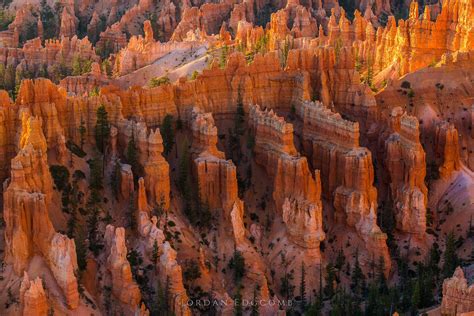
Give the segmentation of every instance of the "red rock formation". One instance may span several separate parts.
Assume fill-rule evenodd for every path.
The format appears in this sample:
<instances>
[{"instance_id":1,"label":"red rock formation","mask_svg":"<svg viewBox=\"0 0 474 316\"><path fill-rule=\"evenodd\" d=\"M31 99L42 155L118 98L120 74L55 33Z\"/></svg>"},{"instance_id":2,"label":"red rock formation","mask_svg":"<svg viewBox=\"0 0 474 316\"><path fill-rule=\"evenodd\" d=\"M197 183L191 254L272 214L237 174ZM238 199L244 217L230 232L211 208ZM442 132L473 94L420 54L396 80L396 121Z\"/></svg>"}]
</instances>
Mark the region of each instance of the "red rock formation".
<instances>
[{"instance_id":1,"label":"red rock formation","mask_svg":"<svg viewBox=\"0 0 474 316\"><path fill-rule=\"evenodd\" d=\"M367 244L367 249L372 255L368 260L382 256L385 260L387 273L390 269L390 259L386 242L387 236L378 228L376 215L377 205L377 189L373 186L374 178L374 172L371 152L366 148L359 146L359 124L342 119L340 115L323 106L320 102L303 102L296 112L303 121L302 137L304 150L312 159L313 168L320 169L323 186L323 191L327 199L333 199L336 220L355 228L360 236Z\"/></svg>"},{"instance_id":2,"label":"red rock formation","mask_svg":"<svg viewBox=\"0 0 474 316\"><path fill-rule=\"evenodd\" d=\"M182 41L188 37L189 32L193 33L197 30L202 30L207 34L218 34L225 17L230 13L231 7L228 3L206 3L199 8L197 7L186 7L183 12L181 20L174 31L170 41Z\"/></svg>"},{"instance_id":3,"label":"red rock formation","mask_svg":"<svg viewBox=\"0 0 474 316\"><path fill-rule=\"evenodd\" d=\"M61 234L55 232L48 214L48 208L51 204L52 180L47 163L45 138L41 129L41 119L30 117L26 123L20 141L20 150L17 156L12 160L11 171L11 179L4 186L4 217L6 225L5 233L6 253L6 261L13 264L15 274L20 274L26 269L30 259L36 254L40 254L45 259L65 297L69 308L74 309L78 306L79 298L76 279L74 272L77 268L76 254L74 241Z\"/></svg>"},{"instance_id":4,"label":"red rock formation","mask_svg":"<svg viewBox=\"0 0 474 316\"><path fill-rule=\"evenodd\" d=\"M100 39L96 44L96 48L104 51L109 51L113 53L117 52L121 49L127 46L127 38L120 28L118 24L113 24L112 26L107 28L105 31L100 33Z\"/></svg>"},{"instance_id":5,"label":"red rock formation","mask_svg":"<svg viewBox=\"0 0 474 316\"><path fill-rule=\"evenodd\" d=\"M386 155L385 163L390 177L390 186L393 202L397 227L401 231L415 234L421 237L424 235L426 228L426 215L427 189L424 182L426 173L425 153L419 139L419 124L417 118L405 114L401 114L401 109L397 108L392 111L391 124L395 132L385 141Z\"/></svg>"},{"instance_id":6,"label":"red rock formation","mask_svg":"<svg viewBox=\"0 0 474 316\"><path fill-rule=\"evenodd\" d=\"M134 191L134 182L132 170L131 166L127 164L121 164L120 167L120 189L121 197L125 200L129 200L130 196ZM117 161L116 161L116 163L121 163Z\"/></svg>"},{"instance_id":7,"label":"red rock formation","mask_svg":"<svg viewBox=\"0 0 474 316\"><path fill-rule=\"evenodd\" d=\"M235 113L239 91L244 104L253 103L258 103L268 107L290 111L292 104L310 98L309 79L306 72L297 69L285 71L281 69L280 59L276 53L268 53L264 55L257 54L252 64L247 64L244 55L240 53L234 53L229 56L226 69L220 69L216 63L209 69L204 69L196 80L181 80L175 85L163 85L157 88L149 89L134 87L125 91L113 86L109 86L101 89L101 95L108 99L110 103L117 104L117 96L121 104L122 116L139 115L150 127L162 121L166 114L177 115L178 111L182 113L195 106L218 115L227 115Z\"/></svg>"},{"instance_id":8,"label":"red rock formation","mask_svg":"<svg viewBox=\"0 0 474 316\"><path fill-rule=\"evenodd\" d=\"M50 74L54 73L56 68L61 64L65 67L70 67L75 56L79 56L87 60L99 61L99 56L96 55L92 45L87 38L82 39L78 39L76 35L71 38L64 37L60 40L46 40L43 47L40 37L27 41L22 48L14 48L0 47L0 62L7 66L12 65L24 71L32 73L38 73L46 67L46 71Z\"/></svg>"},{"instance_id":9,"label":"red rock formation","mask_svg":"<svg viewBox=\"0 0 474 316\"><path fill-rule=\"evenodd\" d=\"M313 46L309 49L298 49L290 50L288 56L286 69L294 70L303 69L309 72L312 84L312 98L316 98L322 102L326 107L334 107L341 113L353 120L358 121L362 132L376 122L377 116L377 111L376 102L373 93L368 86L360 84L359 74L355 69L355 63L354 56L351 49L344 47L337 50L330 46L326 47Z\"/></svg>"},{"instance_id":10,"label":"red rock formation","mask_svg":"<svg viewBox=\"0 0 474 316\"><path fill-rule=\"evenodd\" d=\"M176 7L174 3L170 0L163 0L163 8L158 17L158 23L161 27L163 34L163 39L168 40L171 38L173 31L176 27L177 23L176 18Z\"/></svg>"},{"instance_id":11,"label":"red rock formation","mask_svg":"<svg viewBox=\"0 0 474 316\"><path fill-rule=\"evenodd\" d=\"M322 206L320 198L321 188L319 178L319 172L315 174L316 180L312 177L306 158L298 156L296 149L293 143L293 126L277 115L271 110L262 111L258 105L251 105L249 113L249 122L255 134L255 161L266 169L273 182L273 197L278 210L283 213L283 218L287 225L287 229L291 240L305 248L319 249L319 242L323 240L325 236L322 227Z\"/></svg>"},{"instance_id":12,"label":"red rock formation","mask_svg":"<svg viewBox=\"0 0 474 316\"><path fill-rule=\"evenodd\" d=\"M466 313L474 311L474 285L468 285L467 281L464 275L464 272L461 267L457 267L454 273L452 278L448 278L443 281L443 297L441 307L441 313L444 315L450 315Z\"/></svg>"},{"instance_id":13,"label":"red rock formation","mask_svg":"<svg viewBox=\"0 0 474 316\"><path fill-rule=\"evenodd\" d=\"M170 186L169 165L162 155L163 149L163 143L161 135L158 128L154 131L151 131L148 137L148 159L144 165L145 177L145 184L148 195L152 201L153 204L160 205L166 209L168 209L170 202Z\"/></svg>"},{"instance_id":14,"label":"red rock formation","mask_svg":"<svg viewBox=\"0 0 474 316\"><path fill-rule=\"evenodd\" d=\"M60 35L60 37L67 37L71 38L76 35L77 26L79 22L77 18L74 13L74 6L69 6L63 8L61 16Z\"/></svg>"},{"instance_id":15,"label":"red rock formation","mask_svg":"<svg viewBox=\"0 0 474 316\"><path fill-rule=\"evenodd\" d=\"M287 35L291 34L293 38L304 37L313 37L316 33L318 29L316 20L312 16L308 9L298 3L300 1L288 1L285 8L276 12L271 14L270 26L269 30L270 44L271 49L276 49L282 46L277 42L287 40Z\"/></svg>"},{"instance_id":16,"label":"red rock formation","mask_svg":"<svg viewBox=\"0 0 474 316\"><path fill-rule=\"evenodd\" d=\"M150 64L156 60L175 50L191 49L198 45L198 43L190 42L178 42L172 41L164 43L154 40L152 28L149 21L145 21L144 28L145 37L139 36L133 36L128 43L116 56L115 63L114 72L120 75L124 75Z\"/></svg>"},{"instance_id":17,"label":"red rock formation","mask_svg":"<svg viewBox=\"0 0 474 316\"><path fill-rule=\"evenodd\" d=\"M26 271L24 274L20 287L20 304L22 311L22 315L27 316L46 316L48 311L48 305L46 296L43 287L42 280L38 277L34 280L30 280Z\"/></svg>"},{"instance_id":18,"label":"red rock formation","mask_svg":"<svg viewBox=\"0 0 474 316\"><path fill-rule=\"evenodd\" d=\"M65 89L68 93L78 95L87 95L96 89L109 84L109 81L106 74L103 74L98 63L94 62L92 66L91 72L83 75L77 76L69 76L60 81L59 85Z\"/></svg>"},{"instance_id":19,"label":"red rock formation","mask_svg":"<svg viewBox=\"0 0 474 316\"><path fill-rule=\"evenodd\" d=\"M168 278L169 283L170 299L170 303L174 308L175 314L179 316L190 316L191 312L187 304L188 298L186 291L183 284L182 275L182 267L177 263L176 258L177 253L166 240L162 248L163 253L160 258L160 277L162 284L166 284Z\"/></svg>"},{"instance_id":20,"label":"red rock formation","mask_svg":"<svg viewBox=\"0 0 474 316\"><path fill-rule=\"evenodd\" d=\"M97 12L95 11L94 11L88 25L87 26L87 35L90 40L95 43L98 39L100 34L100 28L99 30L100 24L100 18Z\"/></svg>"},{"instance_id":21,"label":"red rock formation","mask_svg":"<svg viewBox=\"0 0 474 316\"><path fill-rule=\"evenodd\" d=\"M238 196L237 177L236 168L232 161L225 159L225 154L217 149L217 130L211 113L202 113L197 108L193 108L191 120L191 127L193 135L193 139L191 151L194 161L194 169L198 180L199 190L202 200L209 204L210 209L222 209L228 216L237 200L239 202Z\"/></svg>"},{"instance_id":22,"label":"red rock formation","mask_svg":"<svg viewBox=\"0 0 474 316\"><path fill-rule=\"evenodd\" d=\"M141 299L141 295L138 286L133 279L130 265L127 259L127 249L125 243L125 229L121 227L116 228L111 225L107 225L105 235L105 240L108 253L107 262L107 269L111 272L112 294L124 305L124 310L133 311L139 309L139 304Z\"/></svg>"},{"instance_id":23,"label":"red rock formation","mask_svg":"<svg viewBox=\"0 0 474 316\"><path fill-rule=\"evenodd\" d=\"M442 163L440 163L439 171L442 178L449 178L452 172L460 169L461 165L460 160L460 151L458 139L458 134L457 130L454 125L449 123L445 121L443 121L436 126L435 149L435 158Z\"/></svg>"},{"instance_id":24,"label":"red rock formation","mask_svg":"<svg viewBox=\"0 0 474 316\"><path fill-rule=\"evenodd\" d=\"M397 28L394 17L389 17L386 29L378 29L375 41L376 47L374 69L379 70L386 68L394 62L398 63L400 75L422 68L439 59L444 53L449 52L472 50L474 46L474 37L472 17L473 3L469 0L452 0L443 2L443 7L435 22L430 21L430 11L429 6L425 6L425 11L422 17L418 18L418 2L412 1L410 8L410 16L406 21L400 20ZM367 39L372 41L375 39Z\"/></svg>"},{"instance_id":25,"label":"red rock formation","mask_svg":"<svg viewBox=\"0 0 474 316\"><path fill-rule=\"evenodd\" d=\"M55 148L58 144L58 140L65 134L59 121L62 119L57 110L66 107L66 93L63 89L58 89L52 82L46 79L37 79L35 80L26 80L22 81L16 102L18 106L26 112L42 118L43 124L43 130L48 148Z\"/></svg>"}]
</instances>

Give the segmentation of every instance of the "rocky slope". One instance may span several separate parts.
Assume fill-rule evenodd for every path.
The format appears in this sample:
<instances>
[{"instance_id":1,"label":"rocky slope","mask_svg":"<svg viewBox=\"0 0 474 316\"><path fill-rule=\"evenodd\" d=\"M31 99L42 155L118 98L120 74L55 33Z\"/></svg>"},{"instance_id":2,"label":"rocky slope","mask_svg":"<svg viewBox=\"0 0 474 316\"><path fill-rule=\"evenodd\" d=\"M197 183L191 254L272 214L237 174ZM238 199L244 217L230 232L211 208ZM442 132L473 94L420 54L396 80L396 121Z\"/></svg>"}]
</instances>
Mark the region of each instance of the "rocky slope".
<instances>
[{"instance_id":1,"label":"rocky slope","mask_svg":"<svg viewBox=\"0 0 474 316\"><path fill-rule=\"evenodd\" d=\"M242 314L282 315L288 313L382 314L415 312L438 304L442 313L473 312L468 276L457 265L469 263L474 252L472 220L474 209L474 10L472 0L452 0L431 4L388 1L209 0L63 1L56 3L15 0L1 10L0 57L0 97L0 179L3 183L0 285L0 315L164 315ZM242 302L258 301L258 308Z\"/></svg>"}]
</instances>

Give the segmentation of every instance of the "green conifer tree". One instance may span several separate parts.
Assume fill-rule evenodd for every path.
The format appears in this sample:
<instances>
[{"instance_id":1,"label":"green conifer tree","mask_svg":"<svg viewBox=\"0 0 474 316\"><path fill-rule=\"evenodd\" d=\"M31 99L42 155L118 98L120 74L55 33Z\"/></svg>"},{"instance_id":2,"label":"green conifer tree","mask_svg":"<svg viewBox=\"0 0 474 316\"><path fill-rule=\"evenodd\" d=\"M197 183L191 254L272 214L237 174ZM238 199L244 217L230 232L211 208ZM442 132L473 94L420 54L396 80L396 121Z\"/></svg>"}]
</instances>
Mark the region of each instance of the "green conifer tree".
<instances>
[{"instance_id":1,"label":"green conifer tree","mask_svg":"<svg viewBox=\"0 0 474 316\"><path fill-rule=\"evenodd\" d=\"M95 135L96 145L99 152L105 154L106 144L110 135L110 124L108 118L108 114L106 110L104 105L100 105L98 109L96 114L97 118L95 129Z\"/></svg>"}]
</instances>

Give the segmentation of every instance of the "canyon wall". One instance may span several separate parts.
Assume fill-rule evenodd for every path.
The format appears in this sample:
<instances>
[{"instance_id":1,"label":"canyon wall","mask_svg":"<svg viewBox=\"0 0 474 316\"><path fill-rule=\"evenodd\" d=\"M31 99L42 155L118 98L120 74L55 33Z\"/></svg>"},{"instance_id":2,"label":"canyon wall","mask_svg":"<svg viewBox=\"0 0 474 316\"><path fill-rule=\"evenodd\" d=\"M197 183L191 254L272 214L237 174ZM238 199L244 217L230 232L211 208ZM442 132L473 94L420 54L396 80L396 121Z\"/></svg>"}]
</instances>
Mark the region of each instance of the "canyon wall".
<instances>
[{"instance_id":1,"label":"canyon wall","mask_svg":"<svg viewBox=\"0 0 474 316\"><path fill-rule=\"evenodd\" d=\"M385 140L385 163L386 169L390 178L390 184L391 196L393 203L397 228L401 231L411 233L420 237L424 235L426 228L426 218L427 188L425 184L426 167L425 152L419 140L419 123L417 118L406 114L400 108L396 108L391 112L390 123L392 134Z\"/></svg>"},{"instance_id":2,"label":"canyon wall","mask_svg":"<svg viewBox=\"0 0 474 316\"><path fill-rule=\"evenodd\" d=\"M457 267L452 277L448 278L443 281L443 288L442 295L443 295L441 307L441 313L446 315L450 315L460 313L466 313L474 311L474 286L468 284L463 271L462 267Z\"/></svg>"},{"instance_id":3,"label":"canyon wall","mask_svg":"<svg viewBox=\"0 0 474 316\"><path fill-rule=\"evenodd\" d=\"M293 126L277 115L271 110L261 110L258 105L250 105L249 122L255 136L255 161L265 169L273 183L273 197L277 210L281 213L292 241L304 248L319 249L319 244L325 236L322 226L322 216L321 185L318 172L313 176L309 169L308 163L305 157L299 156L293 142Z\"/></svg>"},{"instance_id":4,"label":"canyon wall","mask_svg":"<svg viewBox=\"0 0 474 316\"><path fill-rule=\"evenodd\" d=\"M377 224L377 189L373 186L374 178L374 171L371 152L366 148L359 146L359 124L345 120L338 114L325 107L322 103L305 101L297 110L297 114L303 122L302 135L302 141L305 152L311 160L313 168L321 170L321 180L325 197L333 202L336 220L356 229L361 238L366 242L366 248L372 256L376 258L383 257L388 271L390 270L390 258L386 242L387 237L381 230Z\"/></svg>"},{"instance_id":5,"label":"canyon wall","mask_svg":"<svg viewBox=\"0 0 474 316\"><path fill-rule=\"evenodd\" d=\"M53 190L53 183L46 157L47 144L41 128L42 123L41 119L33 116L27 118L25 114L20 146L20 150L11 163L11 177L8 182L4 183L4 217L6 225L5 232L5 240L6 262L12 264L16 274L19 275L27 269L30 259L36 254L41 255L47 263L53 274L66 299L67 306L71 309L75 309L79 302L79 296L76 277L74 272L77 268L76 250L74 241L55 231L49 217L48 210L51 205L51 201Z\"/></svg>"}]
</instances>

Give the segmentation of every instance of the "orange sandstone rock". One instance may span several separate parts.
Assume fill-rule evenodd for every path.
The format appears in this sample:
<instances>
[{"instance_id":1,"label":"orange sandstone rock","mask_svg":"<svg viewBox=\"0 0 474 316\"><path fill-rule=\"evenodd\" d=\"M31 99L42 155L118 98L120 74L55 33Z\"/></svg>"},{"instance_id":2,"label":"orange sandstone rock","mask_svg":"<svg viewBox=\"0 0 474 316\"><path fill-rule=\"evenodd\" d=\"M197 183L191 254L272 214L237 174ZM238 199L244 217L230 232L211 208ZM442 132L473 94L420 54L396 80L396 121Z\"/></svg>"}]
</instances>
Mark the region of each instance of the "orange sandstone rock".
<instances>
[{"instance_id":1,"label":"orange sandstone rock","mask_svg":"<svg viewBox=\"0 0 474 316\"><path fill-rule=\"evenodd\" d=\"M386 242L387 236L381 231L376 222L377 196L377 189L373 186L374 178L374 172L371 152L366 148L359 146L359 124L344 120L338 113L334 113L319 102L302 102L297 112L303 123L302 137L304 150L311 157L313 167L321 170L321 180L326 198L334 200L335 216L337 220L355 228L359 235L367 244L367 250L375 258L382 256L386 262L387 273L390 269L390 259Z\"/></svg>"},{"instance_id":2,"label":"orange sandstone rock","mask_svg":"<svg viewBox=\"0 0 474 316\"><path fill-rule=\"evenodd\" d=\"M27 316L46 316L48 311L48 304L41 279L39 277L34 280L30 280L26 271L24 274L20 287L20 304L22 311L22 315Z\"/></svg>"},{"instance_id":3,"label":"orange sandstone rock","mask_svg":"<svg viewBox=\"0 0 474 316\"><path fill-rule=\"evenodd\" d=\"M18 155L12 161L10 182L5 183L4 192L4 217L6 225L5 233L6 253L6 261L12 264L16 274L20 274L26 269L30 259L34 254L39 253L45 259L65 297L69 308L74 309L78 306L79 298L77 287L77 282L74 272L77 268L76 251L74 241L59 233L55 232L48 214L53 189L51 175L48 167L46 153L46 142L41 127L41 120L31 116L24 125L25 129L22 134Z\"/></svg>"},{"instance_id":4,"label":"orange sandstone rock","mask_svg":"<svg viewBox=\"0 0 474 316\"><path fill-rule=\"evenodd\" d=\"M225 159L225 154L217 149L217 130L211 113L203 113L194 107L191 116L191 127L193 135L193 141L191 150L194 160L194 169L197 176L200 194L203 201L207 203L211 209L222 209L228 217L234 204L238 199L237 175L236 168L232 161Z\"/></svg>"},{"instance_id":5,"label":"orange sandstone rock","mask_svg":"<svg viewBox=\"0 0 474 316\"><path fill-rule=\"evenodd\" d=\"M443 121L436 126L435 147L435 154L441 163L439 170L440 174L442 178L449 178L452 172L460 169L461 165L460 160L459 149L458 134L457 130L454 125L447 122Z\"/></svg>"},{"instance_id":6,"label":"orange sandstone rock","mask_svg":"<svg viewBox=\"0 0 474 316\"><path fill-rule=\"evenodd\" d=\"M77 18L74 13L74 6L63 7L61 18L60 33L60 37L64 36L65 37L69 37L71 38L76 35L77 26L79 22Z\"/></svg>"},{"instance_id":7,"label":"orange sandstone rock","mask_svg":"<svg viewBox=\"0 0 474 316\"><path fill-rule=\"evenodd\" d=\"M441 307L441 313L447 315L457 313L465 313L470 312L474 310L474 285L469 285L464 275L464 272L461 267L457 267L453 275L453 277L445 279L443 283L443 292L442 290L443 297Z\"/></svg>"},{"instance_id":8,"label":"orange sandstone rock","mask_svg":"<svg viewBox=\"0 0 474 316\"><path fill-rule=\"evenodd\" d=\"M188 298L186 291L183 284L182 275L182 269L176 260L176 252L167 241L163 245L163 253L160 258L160 277L162 284L166 284L166 280L169 279L170 303L174 308L175 314L179 316L190 316L191 312L187 304Z\"/></svg>"},{"instance_id":9,"label":"orange sandstone rock","mask_svg":"<svg viewBox=\"0 0 474 316\"><path fill-rule=\"evenodd\" d=\"M318 249L320 241L324 239L325 235L322 229L322 206L320 197L321 189L319 178L319 173L316 173L316 181L311 174L306 158L299 156L293 143L293 126L277 115L271 110L261 110L258 105L251 105L249 113L249 119L250 125L255 134L255 161L264 167L272 179L273 183L273 195L277 208L282 214L291 238L297 244L305 248Z\"/></svg>"},{"instance_id":10,"label":"orange sandstone rock","mask_svg":"<svg viewBox=\"0 0 474 316\"><path fill-rule=\"evenodd\" d=\"M405 114L401 114L400 110L396 108L392 112L391 120L395 122L391 125L395 127L394 131L385 142L386 154L385 164L391 179L390 186L394 207L397 226L401 231L412 233L421 237L424 235L426 228L426 215L427 189L424 181L426 173L425 153L419 139L419 124L417 118Z\"/></svg>"},{"instance_id":11,"label":"orange sandstone rock","mask_svg":"<svg viewBox=\"0 0 474 316\"><path fill-rule=\"evenodd\" d=\"M127 255L127 249L125 243L125 229L121 227L116 228L111 225L107 225L105 235L106 246L108 252L107 263L107 267L112 276L112 294L125 306L123 307L130 311L135 311L139 306L141 295L138 286L133 279L130 265L126 257Z\"/></svg>"}]
</instances>

